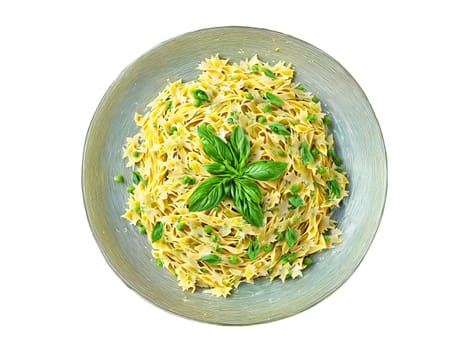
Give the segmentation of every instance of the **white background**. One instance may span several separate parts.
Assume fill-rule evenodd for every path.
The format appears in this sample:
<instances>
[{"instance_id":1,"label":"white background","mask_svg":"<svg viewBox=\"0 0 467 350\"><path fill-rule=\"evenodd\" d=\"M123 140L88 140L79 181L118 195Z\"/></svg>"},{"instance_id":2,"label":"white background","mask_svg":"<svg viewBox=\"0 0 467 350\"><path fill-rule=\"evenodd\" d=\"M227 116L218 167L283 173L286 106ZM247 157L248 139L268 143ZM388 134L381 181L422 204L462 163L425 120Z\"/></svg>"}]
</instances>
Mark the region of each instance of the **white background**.
<instances>
[{"instance_id":1,"label":"white background","mask_svg":"<svg viewBox=\"0 0 467 350\"><path fill-rule=\"evenodd\" d=\"M381 2L341 1L288 1L168 1L78 1L2 1L0 7L1 170L0 321L0 349L81 349L85 348L134 349L171 347L201 349L282 348L333 349L466 348L467 305L466 236L466 136L464 131L467 95L466 12L457 1L395 1ZM320 304L298 315L273 323L244 327L215 326L184 319L154 307L125 286L106 264L93 238L85 217L80 184L81 158L86 131L95 110L106 89L124 67L141 54L162 41L185 32L208 26L243 25L269 28L298 37L319 47L341 62L361 85L375 109L385 138L389 162L389 188L386 209L378 234L364 261L347 283Z\"/></svg>"}]
</instances>

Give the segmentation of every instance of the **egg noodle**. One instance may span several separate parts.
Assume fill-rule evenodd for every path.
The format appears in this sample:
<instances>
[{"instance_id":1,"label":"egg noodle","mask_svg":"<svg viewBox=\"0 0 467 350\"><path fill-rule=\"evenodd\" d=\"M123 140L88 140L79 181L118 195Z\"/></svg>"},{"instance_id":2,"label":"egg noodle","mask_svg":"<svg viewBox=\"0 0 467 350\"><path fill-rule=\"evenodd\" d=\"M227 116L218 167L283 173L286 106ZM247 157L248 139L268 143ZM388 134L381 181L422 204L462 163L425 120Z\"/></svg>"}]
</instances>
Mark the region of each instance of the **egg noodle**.
<instances>
[{"instance_id":1,"label":"egg noodle","mask_svg":"<svg viewBox=\"0 0 467 350\"><path fill-rule=\"evenodd\" d=\"M235 64L216 56L205 60L198 67L201 73L197 80L189 82L178 81L171 83L148 105L144 114L136 113L134 120L141 131L128 139L123 151L128 167L132 168L134 185L128 187L129 196L128 207L123 217L138 227L139 231L147 234L156 263L172 272L183 289L194 292L197 287L205 287L204 291L217 296L227 296L243 282L253 283L254 279L261 277L285 279L301 276L303 269L312 263L311 254L329 248L340 241L340 232L331 216L333 210L347 194L346 187L348 180L333 147L333 137L327 128L332 119L321 110L321 101L292 80L294 72L290 64L279 62L273 66L261 61L256 56ZM264 218L262 227L247 222L228 195L213 209L194 212L189 210L190 197L200 184L214 176L205 169L205 165L214 163L205 152L198 130L204 124L212 133L227 142L235 128L240 126L250 144L249 163L261 160L287 163L284 173L276 180L255 181L261 192L261 207Z\"/></svg>"}]
</instances>

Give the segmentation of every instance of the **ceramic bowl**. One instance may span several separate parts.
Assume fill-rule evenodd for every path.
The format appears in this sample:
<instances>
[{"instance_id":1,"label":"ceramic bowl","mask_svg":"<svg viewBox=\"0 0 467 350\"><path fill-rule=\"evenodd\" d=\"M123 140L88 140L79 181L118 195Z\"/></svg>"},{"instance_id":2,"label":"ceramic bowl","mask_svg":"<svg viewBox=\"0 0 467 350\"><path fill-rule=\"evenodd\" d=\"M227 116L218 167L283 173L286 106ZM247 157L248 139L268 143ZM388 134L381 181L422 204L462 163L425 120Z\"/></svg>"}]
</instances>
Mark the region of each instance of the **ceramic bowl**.
<instances>
[{"instance_id":1,"label":"ceramic bowl","mask_svg":"<svg viewBox=\"0 0 467 350\"><path fill-rule=\"evenodd\" d=\"M311 307L331 294L349 278L363 259L376 233L384 208L387 186L387 161L383 137L372 107L359 85L336 60L311 44L285 34L265 29L241 27L218 27L187 33L159 44L126 67L105 93L92 119L85 142L82 167L82 188L87 217L95 239L109 265L124 283L153 304L168 311L189 318L209 323L239 325L253 324L276 320L293 315ZM215 54L237 61L257 54L262 60L272 63L282 60L292 64L296 72L295 79L320 98L324 109L332 118L331 130L334 134L336 150L343 160L350 182L349 195L334 215L343 234L341 244L314 256L314 265L304 270L303 277L285 282L260 279L253 284L243 284L229 298L216 297L200 292L191 293L182 291L173 275L155 264L146 238L121 217L125 210L127 199L126 187L113 182L114 174L123 174L127 180L131 178L122 158L122 148L127 137L135 134L137 130L133 120L134 111L142 112L144 108L166 85L168 79L189 81L197 78L197 63Z\"/></svg>"}]
</instances>

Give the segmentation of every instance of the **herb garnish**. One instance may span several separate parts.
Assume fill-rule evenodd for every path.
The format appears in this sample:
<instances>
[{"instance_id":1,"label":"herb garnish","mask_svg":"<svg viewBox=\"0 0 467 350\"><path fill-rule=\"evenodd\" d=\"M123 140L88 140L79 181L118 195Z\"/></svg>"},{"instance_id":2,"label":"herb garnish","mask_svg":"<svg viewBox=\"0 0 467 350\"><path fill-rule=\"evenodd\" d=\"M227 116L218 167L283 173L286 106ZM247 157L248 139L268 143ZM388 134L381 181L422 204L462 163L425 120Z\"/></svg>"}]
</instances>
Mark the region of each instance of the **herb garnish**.
<instances>
[{"instance_id":1,"label":"herb garnish","mask_svg":"<svg viewBox=\"0 0 467 350\"><path fill-rule=\"evenodd\" d=\"M209 173L216 175L201 182L189 199L189 208L191 212L207 210L214 208L226 197L232 198L236 208L240 212L247 222L255 226L263 226L264 219L261 204L261 191L254 180L266 181L279 179L284 172L288 164L284 162L278 162L266 160L262 160L247 164L250 153L250 143L241 127L237 126L231 134L230 139L226 142L214 134L212 130L205 125L200 125L197 129L205 154L215 162L204 166Z\"/></svg>"},{"instance_id":2,"label":"herb garnish","mask_svg":"<svg viewBox=\"0 0 467 350\"><path fill-rule=\"evenodd\" d=\"M300 144L300 150L302 161L305 166L309 163L314 163L315 161L313 156L306 142L305 141Z\"/></svg>"},{"instance_id":3,"label":"herb garnish","mask_svg":"<svg viewBox=\"0 0 467 350\"><path fill-rule=\"evenodd\" d=\"M300 196L296 194L292 194L289 198L288 202L290 203L293 209L295 209L301 206L304 206L305 204L303 200Z\"/></svg>"},{"instance_id":4,"label":"herb garnish","mask_svg":"<svg viewBox=\"0 0 467 350\"><path fill-rule=\"evenodd\" d=\"M217 264L221 262L223 260L218 255L214 254L209 254L201 257L201 261L203 261L211 265Z\"/></svg>"},{"instance_id":5,"label":"herb garnish","mask_svg":"<svg viewBox=\"0 0 467 350\"><path fill-rule=\"evenodd\" d=\"M339 198L341 195L341 191L339 183L338 184L337 180L333 179L334 180L329 180L326 182L329 193L331 198Z\"/></svg>"},{"instance_id":6,"label":"herb garnish","mask_svg":"<svg viewBox=\"0 0 467 350\"><path fill-rule=\"evenodd\" d=\"M153 242L157 241L161 239L163 234L163 226L162 222L157 221L152 231L151 236L151 241Z\"/></svg>"}]
</instances>

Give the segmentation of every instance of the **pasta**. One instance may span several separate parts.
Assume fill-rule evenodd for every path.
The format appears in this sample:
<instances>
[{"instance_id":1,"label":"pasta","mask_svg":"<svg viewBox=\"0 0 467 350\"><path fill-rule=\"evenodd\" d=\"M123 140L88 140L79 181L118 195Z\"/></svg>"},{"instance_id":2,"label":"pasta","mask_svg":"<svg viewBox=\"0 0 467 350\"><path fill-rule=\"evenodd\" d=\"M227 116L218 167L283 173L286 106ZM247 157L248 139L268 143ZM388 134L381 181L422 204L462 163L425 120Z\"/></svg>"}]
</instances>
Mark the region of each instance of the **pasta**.
<instances>
[{"instance_id":1,"label":"pasta","mask_svg":"<svg viewBox=\"0 0 467 350\"><path fill-rule=\"evenodd\" d=\"M279 62L273 66L261 61L256 56L236 64L216 56L199 63L201 74L196 81L170 83L147 107L143 114L136 113L134 119L140 130L135 136L128 137L122 153L132 171L134 185L129 187L128 207L123 216L148 236L156 263L172 272L177 278L182 289L193 292L199 287L216 296L227 296L243 282L252 283L258 277L286 279L299 277L305 267L312 263L311 254L331 247L340 241L340 232L332 218L332 211L348 193L346 187L348 180L333 147L333 137L327 128L332 119L322 112L320 100L292 80L294 72L290 64ZM235 156L234 133L246 139L243 165ZM253 169L252 163L277 169L275 175L248 174L247 169ZM202 194L198 188L206 187L209 179L219 179L219 197L213 187ZM227 152L221 157L206 145L210 138ZM208 210L194 210L195 201L208 201L216 196Z\"/></svg>"}]
</instances>

